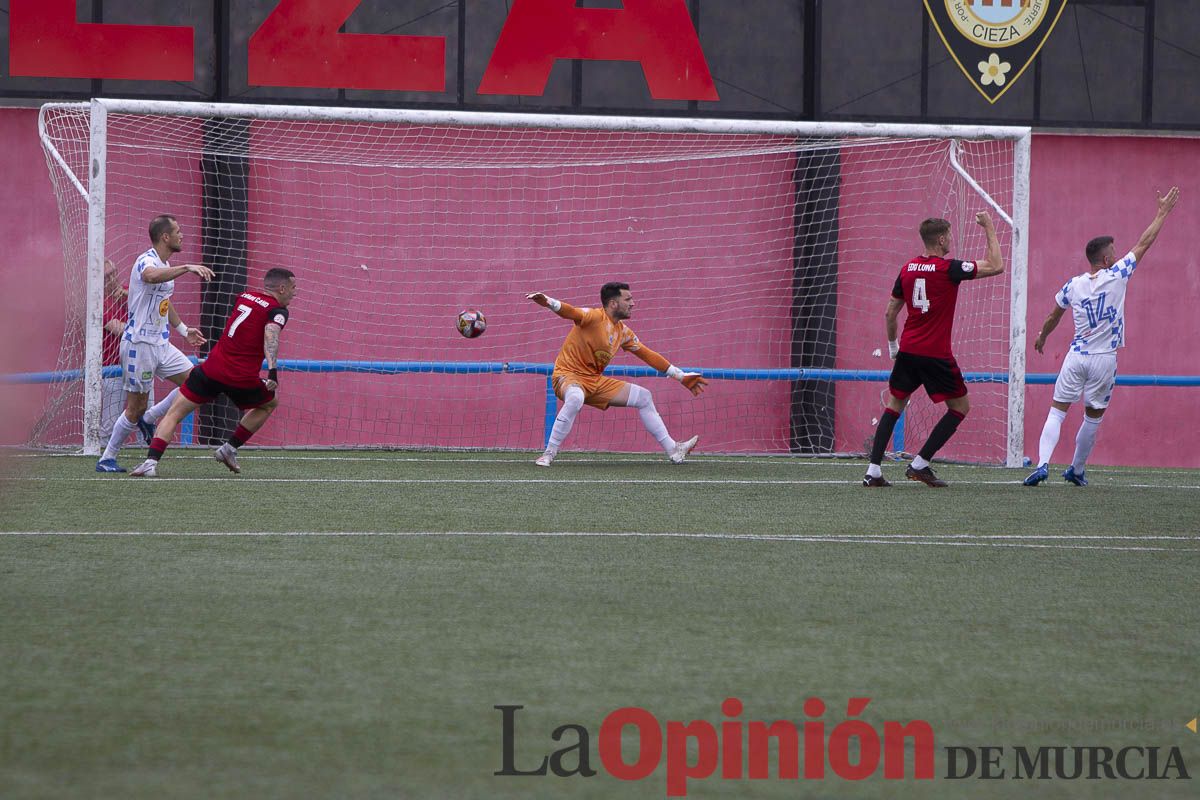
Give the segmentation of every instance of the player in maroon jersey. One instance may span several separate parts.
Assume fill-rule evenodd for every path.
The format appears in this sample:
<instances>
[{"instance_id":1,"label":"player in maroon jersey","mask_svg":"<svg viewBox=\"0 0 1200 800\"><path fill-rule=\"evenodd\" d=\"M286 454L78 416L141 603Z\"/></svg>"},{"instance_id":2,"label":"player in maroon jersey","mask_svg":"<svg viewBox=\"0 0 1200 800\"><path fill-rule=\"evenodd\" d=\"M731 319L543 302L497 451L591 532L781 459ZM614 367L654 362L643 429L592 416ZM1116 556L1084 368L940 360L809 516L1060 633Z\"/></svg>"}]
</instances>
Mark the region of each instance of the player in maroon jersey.
<instances>
[{"instance_id":1,"label":"player in maroon jersey","mask_svg":"<svg viewBox=\"0 0 1200 800\"><path fill-rule=\"evenodd\" d=\"M235 453L267 420L278 404L276 397L279 336L288 319L288 306L296 294L295 276L291 271L274 267L265 274L263 291L246 291L239 295L222 335L205 361L193 369L167 414L158 424L145 461L129 474L134 477L155 477L157 464L172 438L179 423L197 408L224 394L245 413L231 437L215 451L215 458L235 473L241 472ZM264 358L268 368L268 377L264 381L259 375Z\"/></svg>"},{"instance_id":2,"label":"player in maroon jersey","mask_svg":"<svg viewBox=\"0 0 1200 800\"><path fill-rule=\"evenodd\" d=\"M937 451L949 440L969 411L968 391L951 349L951 337L959 285L962 281L999 275L1005 270L994 223L986 212L976 214L976 222L984 229L987 240L987 253L984 259L973 262L947 259L952 245L950 223L943 219L926 219L918 229L925 247L924 254L909 261L901 270L895 282L885 317L890 355L896 361L889 379L889 398L876 431L864 486L885 487L891 485L882 475L880 466L885 449L900 415L913 392L923 385L933 403L945 402L948 410L934 427L918 455L906 470L906 478L934 487L947 486L931 470L929 462ZM898 343L896 334L898 315L902 308L908 308L903 333Z\"/></svg>"}]
</instances>

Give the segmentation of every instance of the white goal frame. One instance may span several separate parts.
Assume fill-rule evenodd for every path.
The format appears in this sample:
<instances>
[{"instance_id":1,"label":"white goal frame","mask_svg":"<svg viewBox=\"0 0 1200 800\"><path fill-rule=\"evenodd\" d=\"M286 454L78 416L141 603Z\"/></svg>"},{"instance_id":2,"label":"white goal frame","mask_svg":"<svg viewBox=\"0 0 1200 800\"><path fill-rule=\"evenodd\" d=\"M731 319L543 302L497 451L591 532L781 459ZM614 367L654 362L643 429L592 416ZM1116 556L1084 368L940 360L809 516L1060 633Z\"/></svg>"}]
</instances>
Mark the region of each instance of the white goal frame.
<instances>
[{"instance_id":1,"label":"white goal frame","mask_svg":"<svg viewBox=\"0 0 1200 800\"><path fill-rule=\"evenodd\" d=\"M83 452L94 455L100 452L102 316L106 202L106 139L108 115L115 113L158 116L215 116L278 120L567 129L688 133L840 137L902 137L950 140L965 139L1011 140L1014 146L1013 183L1013 208L1006 213L957 162L951 149L951 166L1012 229L1012 240L1004 244L1010 266L1009 362L1007 384L1006 467L1022 466L1023 452L1031 128L1026 127L766 121L727 119L675 118L500 113L218 103L99 99L87 103L56 103L43 105L39 118L39 133L48 157L55 160L88 204L88 225L83 433ZM88 175L75 175L46 132L46 114L53 109L90 110L90 149Z\"/></svg>"}]
</instances>

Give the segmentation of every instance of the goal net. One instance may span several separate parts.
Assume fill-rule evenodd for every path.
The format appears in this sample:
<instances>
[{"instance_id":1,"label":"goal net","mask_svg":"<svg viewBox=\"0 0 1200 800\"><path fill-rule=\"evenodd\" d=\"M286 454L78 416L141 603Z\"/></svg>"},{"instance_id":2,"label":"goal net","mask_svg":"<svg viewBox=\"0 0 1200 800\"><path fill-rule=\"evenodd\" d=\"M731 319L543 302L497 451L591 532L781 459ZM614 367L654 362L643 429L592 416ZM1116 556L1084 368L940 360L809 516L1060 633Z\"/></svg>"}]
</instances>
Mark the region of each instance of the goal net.
<instances>
[{"instance_id":1,"label":"goal net","mask_svg":"<svg viewBox=\"0 0 1200 800\"><path fill-rule=\"evenodd\" d=\"M281 343L281 407L253 443L276 446L541 449L556 409L548 375L570 324L524 298L537 290L578 306L595 307L606 281L628 282L637 305L628 326L673 363L709 376L709 390L698 399L628 354L617 354L607 373L648 387L673 437L700 435L702 453L835 454L868 450L890 367L882 317L899 267L922 250L916 227L929 216L952 222L956 257L982 258L986 243L973 215L987 209L996 221L1009 271L1000 277L962 285L953 348L970 383L973 413L940 455L946 458L999 463L1019 459L1024 359L1024 258L1028 170L1028 129L540 116L119 101L45 105L39 124L61 215L68 315L52 393L33 443L98 448L102 374L118 375L119 365L101 364L102 261L112 258L125 282L135 258L149 247L148 222L162 212L178 217L185 244L172 263L207 263L218 276L206 286L189 275L176 280L174 302L184 320L217 338L239 292L260 287L265 270L280 265L297 273L298 294ZM631 410L580 413L565 450L653 451L657 448ZM895 445L915 452L942 412L922 394L909 407ZM202 410L182 434L198 445L223 439L236 421L236 412L219 404ZM455 315L470 307L486 314L487 332L474 340L458 335ZM172 334L172 343L197 359L205 356Z\"/></svg>"}]
</instances>

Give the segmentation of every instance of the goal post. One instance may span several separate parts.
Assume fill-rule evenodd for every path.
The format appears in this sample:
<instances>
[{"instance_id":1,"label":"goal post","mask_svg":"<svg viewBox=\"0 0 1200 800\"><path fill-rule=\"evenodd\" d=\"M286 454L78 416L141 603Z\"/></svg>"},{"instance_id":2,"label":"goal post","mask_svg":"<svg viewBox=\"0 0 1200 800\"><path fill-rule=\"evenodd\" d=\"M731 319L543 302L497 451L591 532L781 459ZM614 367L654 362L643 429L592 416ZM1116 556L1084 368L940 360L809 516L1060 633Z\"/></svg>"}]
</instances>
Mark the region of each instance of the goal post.
<instances>
[{"instance_id":1,"label":"goal post","mask_svg":"<svg viewBox=\"0 0 1200 800\"><path fill-rule=\"evenodd\" d=\"M105 443L100 441L103 391L102 361L103 313L103 273L106 248L106 170L107 108L99 102L91 108L89 120L90 126L88 169L86 279L86 324L84 329L83 390L84 394L83 447L85 453L95 455L100 453Z\"/></svg>"},{"instance_id":2,"label":"goal post","mask_svg":"<svg viewBox=\"0 0 1200 800\"><path fill-rule=\"evenodd\" d=\"M1009 318L1010 340L1008 382L1008 425L1005 458L1005 467L1023 467L1025 386L1027 345L1026 327L1028 292L1028 267L1031 143L1031 134L1027 131L1014 141L1013 224L1012 228L1010 294L1011 300Z\"/></svg>"},{"instance_id":3,"label":"goal post","mask_svg":"<svg viewBox=\"0 0 1200 800\"><path fill-rule=\"evenodd\" d=\"M535 289L580 306L594 306L605 281L630 283L637 304L629 327L674 363L711 376L710 390L697 399L630 356L617 355L607 374L647 385L673 436L700 434L705 452L834 454L863 452L874 428L888 371L882 314L899 266L922 247L915 231L924 217L945 217L954 225L954 256L981 257L985 241L973 213L987 209L995 216L1009 270L1006 275L962 287L953 342L977 411L945 450L946 458L1019 465L1022 457L1029 128L542 115L116 100L44 105L38 122L60 211L68 295L66 328L50 401L32 443L99 449L99 376L119 375L119 366L101 363L102 268L110 257L124 275L149 244L146 225L158 213L174 214L184 230L184 247L172 263L208 263L218 274L210 286L177 278L174 301L183 318L215 339L238 291L258 287L267 268L280 265L297 272L299 291L282 345L281 408L255 443L278 446L539 449L555 406L546 382L569 323L524 299ZM582 413L566 449L631 451L656 450L632 413ZM897 436L897 449L915 450L936 421L936 411L923 396L912 403ZM183 432L197 445L223 439L233 416L216 406ZM455 315L467 307L487 314L488 333L470 341L455 332Z\"/></svg>"}]
</instances>

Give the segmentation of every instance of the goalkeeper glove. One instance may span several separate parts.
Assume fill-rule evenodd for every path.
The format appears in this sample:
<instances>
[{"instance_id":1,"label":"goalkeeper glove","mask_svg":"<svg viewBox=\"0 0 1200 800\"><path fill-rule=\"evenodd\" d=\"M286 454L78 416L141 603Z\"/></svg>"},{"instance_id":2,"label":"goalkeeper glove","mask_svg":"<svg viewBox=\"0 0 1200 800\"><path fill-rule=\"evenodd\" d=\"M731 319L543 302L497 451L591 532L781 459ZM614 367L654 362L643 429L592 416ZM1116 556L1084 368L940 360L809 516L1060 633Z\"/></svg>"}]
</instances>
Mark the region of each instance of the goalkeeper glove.
<instances>
[{"instance_id":1,"label":"goalkeeper glove","mask_svg":"<svg viewBox=\"0 0 1200 800\"><path fill-rule=\"evenodd\" d=\"M667 376L679 381L695 395L699 395L704 390L707 385L707 380L703 378L701 374L696 372L685 372L671 364L666 371Z\"/></svg>"},{"instance_id":2,"label":"goalkeeper glove","mask_svg":"<svg viewBox=\"0 0 1200 800\"><path fill-rule=\"evenodd\" d=\"M530 299L542 306L547 307L556 313L560 312L562 305L561 301L548 296L541 292L534 292L526 295L527 299Z\"/></svg>"},{"instance_id":3,"label":"goalkeeper glove","mask_svg":"<svg viewBox=\"0 0 1200 800\"><path fill-rule=\"evenodd\" d=\"M888 340L888 348L889 354L891 359L896 359L899 352L899 345L897 341L893 340Z\"/></svg>"}]
</instances>

